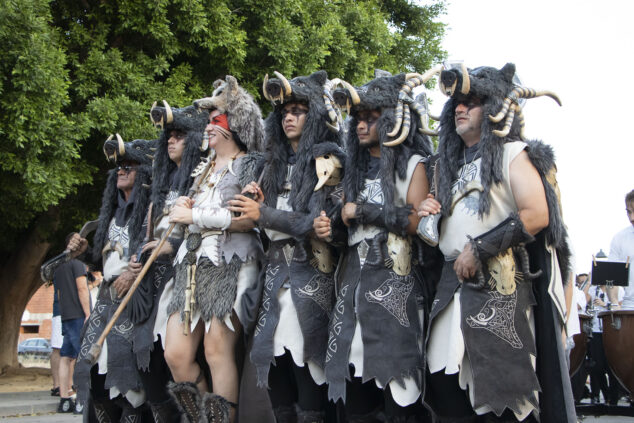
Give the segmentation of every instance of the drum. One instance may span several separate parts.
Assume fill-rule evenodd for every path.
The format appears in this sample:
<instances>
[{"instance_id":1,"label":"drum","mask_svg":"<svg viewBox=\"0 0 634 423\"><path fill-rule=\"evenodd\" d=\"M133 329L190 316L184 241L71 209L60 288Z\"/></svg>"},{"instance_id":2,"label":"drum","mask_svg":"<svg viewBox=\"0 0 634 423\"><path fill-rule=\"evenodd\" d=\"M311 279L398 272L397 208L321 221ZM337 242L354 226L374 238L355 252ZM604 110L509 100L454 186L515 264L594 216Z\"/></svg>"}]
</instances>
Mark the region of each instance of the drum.
<instances>
[{"instance_id":1,"label":"drum","mask_svg":"<svg viewBox=\"0 0 634 423\"><path fill-rule=\"evenodd\" d=\"M602 318L603 334L603 341L605 352L610 368L623 387L629 391L630 398L634 399L634 356L632 352L634 351L634 310L617 310L615 311L607 311L599 313L599 318Z\"/></svg>"},{"instance_id":2,"label":"drum","mask_svg":"<svg viewBox=\"0 0 634 423\"><path fill-rule=\"evenodd\" d=\"M574 346L570 353L570 365L569 374L571 378L581 367L584 361L587 352L588 334L592 332L592 316L580 313L579 317L581 332L573 336Z\"/></svg>"}]
</instances>

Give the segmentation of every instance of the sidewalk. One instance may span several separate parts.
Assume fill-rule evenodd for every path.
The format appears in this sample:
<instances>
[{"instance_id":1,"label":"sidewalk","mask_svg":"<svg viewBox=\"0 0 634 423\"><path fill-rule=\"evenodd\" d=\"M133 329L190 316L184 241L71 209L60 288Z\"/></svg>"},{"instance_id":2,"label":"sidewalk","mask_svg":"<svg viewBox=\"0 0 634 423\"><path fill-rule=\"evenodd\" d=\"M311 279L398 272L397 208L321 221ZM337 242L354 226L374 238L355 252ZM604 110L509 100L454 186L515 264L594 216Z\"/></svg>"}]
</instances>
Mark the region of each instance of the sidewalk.
<instances>
[{"instance_id":1,"label":"sidewalk","mask_svg":"<svg viewBox=\"0 0 634 423\"><path fill-rule=\"evenodd\" d=\"M59 401L59 397L54 397L50 395L50 391L38 391L34 392L6 393L0 393L0 418L11 416L51 413L56 411Z\"/></svg>"}]
</instances>

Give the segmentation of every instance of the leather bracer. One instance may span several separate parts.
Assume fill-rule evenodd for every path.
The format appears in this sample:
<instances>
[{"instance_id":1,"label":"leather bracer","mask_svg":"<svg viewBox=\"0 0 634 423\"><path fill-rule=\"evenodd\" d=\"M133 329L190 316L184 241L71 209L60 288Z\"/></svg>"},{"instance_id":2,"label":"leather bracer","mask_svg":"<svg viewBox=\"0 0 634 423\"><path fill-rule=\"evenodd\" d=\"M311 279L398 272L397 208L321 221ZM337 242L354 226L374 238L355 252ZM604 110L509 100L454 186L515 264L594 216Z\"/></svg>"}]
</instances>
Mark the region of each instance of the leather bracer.
<instances>
[{"instance_id":1,"label":"leather bracer","mask_svg":"<svg viewBox=\"0 0 634 423\"><path fill-rule=\"evenodd\" d=\"M526 231L517 213L513 213L509 217L487 232L475 238L469 237L474 255L483 263L512 247L532 242L535 238Z\"/></svg>"}]
</instances>

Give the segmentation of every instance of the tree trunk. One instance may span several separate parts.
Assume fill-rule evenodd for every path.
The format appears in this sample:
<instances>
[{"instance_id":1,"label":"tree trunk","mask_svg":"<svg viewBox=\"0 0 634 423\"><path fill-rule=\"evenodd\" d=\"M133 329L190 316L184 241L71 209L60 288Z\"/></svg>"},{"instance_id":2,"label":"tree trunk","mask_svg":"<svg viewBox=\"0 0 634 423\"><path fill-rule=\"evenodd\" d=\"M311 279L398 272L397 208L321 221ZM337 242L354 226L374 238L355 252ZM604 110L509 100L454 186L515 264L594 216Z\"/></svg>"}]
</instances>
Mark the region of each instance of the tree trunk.
<instances>
[{"instance_id":1,"label":"tree trunk","mask_svg":"<svg viewBox=\"0 0 634 423\"><path fill-rule=\"evenodd\" d=\"M31 297L43 283L40 277L39 269L50 247L50 243L45 241L40 234L40 227L44 222L56 217L56 211L50 210L35 221L27 232L25 237L0 270L0 375L9 367L14 367L18 365L17 354L17 347L22 316L28 302ZM50 222L46 225L50 228Z\"/></svg>"}]
</instances>

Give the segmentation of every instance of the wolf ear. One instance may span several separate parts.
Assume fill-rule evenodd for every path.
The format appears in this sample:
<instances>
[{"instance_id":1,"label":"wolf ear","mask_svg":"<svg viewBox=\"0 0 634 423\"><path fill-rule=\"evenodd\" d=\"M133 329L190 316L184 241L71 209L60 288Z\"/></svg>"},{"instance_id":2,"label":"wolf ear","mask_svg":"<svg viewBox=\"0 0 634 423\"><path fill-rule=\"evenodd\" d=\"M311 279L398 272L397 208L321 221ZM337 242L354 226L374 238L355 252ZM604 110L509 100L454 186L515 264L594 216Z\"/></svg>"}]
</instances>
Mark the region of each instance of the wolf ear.
<instances>
[{"instance_id":1,"label":"wolf ear","mask_svg":"<svg viewBox=\"0 0 634 423\"><path fill-rule=\"evenodd\" d=\"M327 72L323 70L319 70L321 71L317 71L310 75L310 79L315 80L319 85L323 85L326 83L328 76L327 77Z\"/></svg>"},{"instance_id":2,"label":"wolf ear","mask_svg":"<svg viewBox=\"0 0 634 423\"><path fill-rule=\"evenodd\" d=\"M226 81L231 94L233 95L237 94L239 86L238 85L236 78L230 75L226 75Z\"/></svg>"},{"instance_id":3,"label":"wolf ear","mask_svg":"<svg viewBox=\"0 0 634 423\"><path fill-rule=\"evenodd\" d=\"M515 65L512 63L506 63L502 69L500 71L507 82L512 82L516 69Z\"/></svg>"},{"instance_id":4,"label":"wolf ear","mask_svg":"<svg viewBox=\"0 0 634 423\"><path fill-rule=\"evenodd\" d=\"M214 90L224 83L225 82L219 79L217 80L213 83L213 86Z\"/></svg>"}]
</instances>

